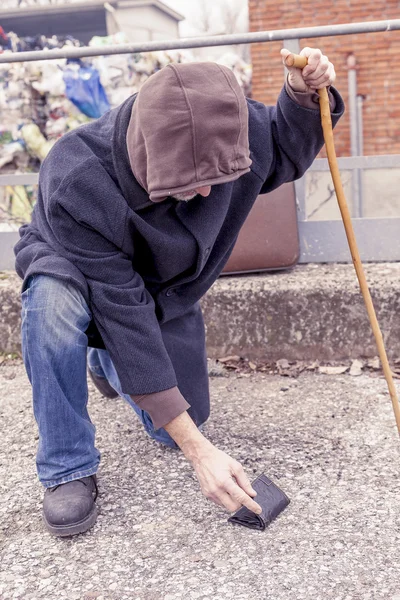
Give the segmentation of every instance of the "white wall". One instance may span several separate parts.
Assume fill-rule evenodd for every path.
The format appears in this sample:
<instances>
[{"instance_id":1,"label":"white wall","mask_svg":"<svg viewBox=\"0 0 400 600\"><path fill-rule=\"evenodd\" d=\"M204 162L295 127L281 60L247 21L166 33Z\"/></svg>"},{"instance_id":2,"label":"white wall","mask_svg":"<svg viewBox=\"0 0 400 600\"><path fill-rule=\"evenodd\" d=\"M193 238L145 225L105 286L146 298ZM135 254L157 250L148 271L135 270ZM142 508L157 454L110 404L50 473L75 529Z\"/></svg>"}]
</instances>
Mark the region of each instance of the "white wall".
<instances>
[{"instance_id":1,"label":"white wall","mask_svg":"<svg viewBox=\"0 0 400 600\"><path fill-rule=\"evenodd\" d=\"M120 30L127 34L130 41L135 42L179 38L179 30L178 23L174 19L163 13L155 7L149 6L144 6L134 7L118 7L113 14L107 14L107 28L110 34L116 32L116 24L118 24Z\"/></svg>"}]
</instances>

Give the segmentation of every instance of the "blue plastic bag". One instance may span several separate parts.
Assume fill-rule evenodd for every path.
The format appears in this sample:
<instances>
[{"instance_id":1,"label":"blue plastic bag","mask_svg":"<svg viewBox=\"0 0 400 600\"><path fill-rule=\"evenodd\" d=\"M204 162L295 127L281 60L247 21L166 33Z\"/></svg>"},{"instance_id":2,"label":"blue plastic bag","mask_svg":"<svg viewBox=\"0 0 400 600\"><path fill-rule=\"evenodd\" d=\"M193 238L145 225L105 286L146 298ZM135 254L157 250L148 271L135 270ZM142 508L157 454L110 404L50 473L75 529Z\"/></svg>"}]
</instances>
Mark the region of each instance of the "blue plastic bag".
<instances>
[{"instance_id":1,"label":"blue plastic bag","mask_svg":"<svg viewBox=\"0 0 400 600\"><path fill-rule=\"evenodd\" d=\"M110 105L104 89L100 81L100 76L98 70L94 67L85 65L80 61L69 61L64 71L63 77L66 87L66 94L68 98L82 113L91 118L98 118L110 109Z\"/></svg>"}]
</instances>

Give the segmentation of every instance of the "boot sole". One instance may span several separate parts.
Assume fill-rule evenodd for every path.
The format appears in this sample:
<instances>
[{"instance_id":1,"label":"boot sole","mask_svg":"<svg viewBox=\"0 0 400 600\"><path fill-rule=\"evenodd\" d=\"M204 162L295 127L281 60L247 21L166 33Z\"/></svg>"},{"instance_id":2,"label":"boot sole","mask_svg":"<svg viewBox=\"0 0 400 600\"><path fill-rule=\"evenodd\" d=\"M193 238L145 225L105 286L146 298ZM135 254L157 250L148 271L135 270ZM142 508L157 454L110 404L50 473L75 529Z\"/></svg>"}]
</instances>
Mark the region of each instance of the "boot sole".
<instances>
[{"instance_id":1,"label":"boot sole","mask_svg":"<svg viewBox=\"0 0 400 600\"><path fill-rule=\"evenodd\" d=\"M97 517L98 513L96 504L93 509L86 518L79 522L64 526L60 525L51 525L47 520L43 513L42 516L44 523L48 531L53 535L59 537L67 537L86 532L89 529L95 524Z\"/></svg>"}]
</instances>

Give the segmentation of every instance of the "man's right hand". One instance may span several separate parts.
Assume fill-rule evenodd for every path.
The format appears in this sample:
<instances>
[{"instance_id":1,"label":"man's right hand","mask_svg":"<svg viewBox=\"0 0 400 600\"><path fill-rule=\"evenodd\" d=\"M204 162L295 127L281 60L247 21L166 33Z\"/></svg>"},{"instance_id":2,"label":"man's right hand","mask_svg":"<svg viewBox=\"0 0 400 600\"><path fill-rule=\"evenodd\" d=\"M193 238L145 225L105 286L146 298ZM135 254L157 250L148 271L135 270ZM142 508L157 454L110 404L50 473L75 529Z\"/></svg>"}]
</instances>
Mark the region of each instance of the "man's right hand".
<instances>
[{"instance_id":1,"label":"man's right hand","mask_svg":"<svg viewBox=\"0 0 400 600\"><path fill-rule=\"evenodd\" d=\"M257 514L261 514L262 510L259 504L252 499L258 494L252 487L250 482L241 464L224 452L220 450L204 438L204 441L196 448L192 448L186 455L192 463L202 491L207 498L231 512L234 512L244 506Z\"/></svg>"},{"instance_id":2,"label":"man's right hand","mask_svg":"<svg viewBox=\"0 0 400 600\"><path fill-rule=\"evenodd\" d=\"M202 435L186 411L164 426L167 431L179 446L194 468L203 493L207 498L224 507L229 511L233 512L244 506L257 514L261 514L262 509L252 498L258 494L253 488L240 463L232 458L224 452L218 449Z\"/></svg>"}]
</instances>

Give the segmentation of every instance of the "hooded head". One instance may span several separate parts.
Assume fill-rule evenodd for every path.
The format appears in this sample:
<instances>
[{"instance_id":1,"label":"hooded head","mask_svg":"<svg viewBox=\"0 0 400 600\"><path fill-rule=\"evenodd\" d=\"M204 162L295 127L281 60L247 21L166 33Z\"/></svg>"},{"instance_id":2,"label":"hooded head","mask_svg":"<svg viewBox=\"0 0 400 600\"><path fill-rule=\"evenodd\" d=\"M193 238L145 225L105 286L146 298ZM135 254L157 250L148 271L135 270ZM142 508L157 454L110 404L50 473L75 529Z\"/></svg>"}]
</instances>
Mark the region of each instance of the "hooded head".
<instances>
[{"instance_id":1,"label":"hooded head","mask_svg":"<svg viewBox=\"0 0 400 600\"><path fill-rule=\"evenodd\" d=\"M139 183L149 194L151 200L157 202L171 196L203 187L233 181L249 171L248 112L246 99L233 73L227 68L215 63L170 64L149 78L141 88L133 105L132 113L127 132L127 145L130 163L134 175Z\"/></svg>"}]
</instances>

